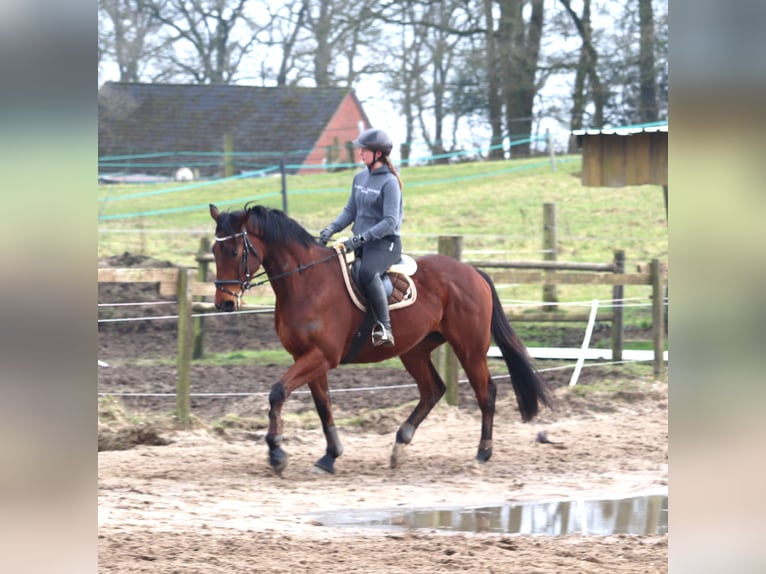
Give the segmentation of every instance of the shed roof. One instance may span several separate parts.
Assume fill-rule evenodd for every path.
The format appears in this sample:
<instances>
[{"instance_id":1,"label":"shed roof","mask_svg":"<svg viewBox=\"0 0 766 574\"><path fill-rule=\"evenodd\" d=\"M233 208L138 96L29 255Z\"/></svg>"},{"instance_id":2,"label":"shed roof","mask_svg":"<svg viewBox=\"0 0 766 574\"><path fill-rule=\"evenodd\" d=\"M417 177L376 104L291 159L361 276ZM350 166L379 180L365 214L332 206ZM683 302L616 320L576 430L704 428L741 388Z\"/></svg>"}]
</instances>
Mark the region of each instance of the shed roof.
<instances>
[{"instance_id":1,"label":"shed roof","mask_svg":"<svg viewBox=\"0 0 766 574\"><path fill-rule=\"evenodd\" d=\"M592 135L630 135L642 133L668 132L668 122L654 122L652 123L616 127L597 129L586 129L574 130L570 133L575 136Z\"/></svg>"}]
</instances>

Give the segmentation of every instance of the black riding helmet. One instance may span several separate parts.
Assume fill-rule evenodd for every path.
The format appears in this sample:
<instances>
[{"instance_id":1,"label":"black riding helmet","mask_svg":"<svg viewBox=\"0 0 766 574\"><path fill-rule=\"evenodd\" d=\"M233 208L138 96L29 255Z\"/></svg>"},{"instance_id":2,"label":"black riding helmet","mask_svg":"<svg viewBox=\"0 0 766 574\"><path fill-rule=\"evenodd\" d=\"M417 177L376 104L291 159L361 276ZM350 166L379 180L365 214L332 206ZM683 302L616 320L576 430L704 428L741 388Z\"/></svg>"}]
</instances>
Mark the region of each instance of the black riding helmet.
<instances>
[{"instance_id":1,"label":"black riding helmet","mask_svg":"<svg viewBox=\"0 0 766 574\"><path fill-rule=\"evenodd\" d=\"M382 129L373 129L364 130L352 143L359 147L369 149L375 152L380 152L385 156L389 155L393 147L391 139Z\"/></svg>"}]
</instances>

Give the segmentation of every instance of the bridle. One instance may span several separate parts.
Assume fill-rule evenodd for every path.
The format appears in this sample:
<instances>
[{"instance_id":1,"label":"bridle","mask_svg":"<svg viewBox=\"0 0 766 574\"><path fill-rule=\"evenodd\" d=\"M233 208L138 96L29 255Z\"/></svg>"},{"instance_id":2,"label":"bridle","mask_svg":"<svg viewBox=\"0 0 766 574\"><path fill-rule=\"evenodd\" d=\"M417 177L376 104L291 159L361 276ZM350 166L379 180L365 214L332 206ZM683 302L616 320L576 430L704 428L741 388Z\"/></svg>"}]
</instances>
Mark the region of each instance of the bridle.
<instances>
[{"instance_id":1,"label":"bridle","mask_svg":"<svg viewBox=\"0 0 766 574\"><path fill-rule=\"evenodd\" d=\"M309 268L320 263L342 256L342 252L336 252L328 256L279 274L269 277L263 266L263 260L259 255L249 239L250 232L245 228L241 232L223 237L214 237L216 243L243 237L243 244L241 269L244 269L244 279L214 280L217 289L237 298L237 305L240 306L243 294L252 287L256 287L295 273L300 273ZM258 266L252 273L249 268L248 252L252 254L258 261ZM235 293L224 286L229 285L239 285L239 291ZM266 279L253 283L253 280L266 275ZM264 269L260 272L256 273L258 267Z\"/></svg>"},{"instance_id":2,"label":"bridle","mask_svg":"<svg viewBox=\"0 0 766 574\"><path fill-rule=\"evenodd\" d=\"M244 279L215 280L215 285L217 289L222 291L237 298L238 307L241 303L241 297L247 290L253 286L252 281L255 278L265 274L265 270L256 275L255 271L251 272L249 268L249 263L248 254L252 253L254 257L258 260L258 267L262 267L263 261L251 243L248 236L248 231L245 229L239 233L234 234L223 237L215 237L215 242L222 242L241 237L243 238L243 245L241 269L244 269ZM236 293L223 286L228 285L239 285L239 291Z\"/></svg>"}]
</instances>

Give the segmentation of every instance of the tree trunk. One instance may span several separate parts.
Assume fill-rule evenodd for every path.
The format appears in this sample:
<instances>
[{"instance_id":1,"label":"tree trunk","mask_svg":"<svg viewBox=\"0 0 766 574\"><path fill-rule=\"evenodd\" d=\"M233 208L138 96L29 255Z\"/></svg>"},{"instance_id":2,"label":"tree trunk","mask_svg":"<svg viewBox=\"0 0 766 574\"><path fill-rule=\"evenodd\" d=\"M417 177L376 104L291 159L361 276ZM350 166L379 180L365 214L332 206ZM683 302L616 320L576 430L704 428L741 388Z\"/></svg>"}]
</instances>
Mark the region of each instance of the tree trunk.
<instances>
[{"instance_id":1,"label":"tree trunk","mask_svg":"<svg viewBox=\"0 0 766 574\"><path fill-rule=\"evenodd\" d=\"M293 54L297 41L298 35L304 24L305 15L308 7L306 0L301 3L300 11L299 9L295 24L290 34L282 44L282 55L279 70L277 76L277 86L282 87L287 86L287 75L290 70L291 62Z\"/></svg>"},{"instance_id":2,"label":"tree trunk","mask_svg":"<svg viewBox=\"0 0 766 574\"><path fill-rule=\"evenodd\" d=\"M575 78L572 97L572 106L570 120L570 131L578 130L583 128L585 106L587 100L585 90L587 71L587 54L583 46L581 48ZM584 0L582 20L590 27L590 0ZM568 148L569 153L577 153L576 137L572 136L569 141Z\"/></svg>"},{"instance_id":3,"label":"tree trunk","mask_svg":"<svg viewBox=\"0 0 766 574\"><path fill-rule=\"evenodd\" d=\"M581 61L590 83L590 93L595 109L591 125L597 128L603 128L604 107L606 95L601 83L597 68L598 56L592 43L590 13L590 1L585 1L582 19L578 16L571 6L570 0L559 0L570 16L578 31L582 40L582 56Z\"/></svg>"},{"instance_id":4,"label":"tree trunk","mask_svg":"<svg viewBox=\"0 0 766 574\"><path fill-rule=\"evenodd\" d=\"M504 119L506 135L512 140L516 134L514 129L516 114L515 89L518 85L518 62L513 43L516 33L516 29L521 23L521 14L522 3L518 0L500 0L500 17L498 29L498 53L501 64L501 91L504 108ZM515 156L518 150L512 147L510 150L511 156Z\"/></svg>"},{"instance_id":5,"label":"tree trunk","mask_svg":"<svg viewBox=\"0 0 766 574\"><path fill-rule=\"evenodd\" d=\"M655 41L653 12L651 0L638 0L639 8L640 34L640 52L639 56L640 78L640 115L642 122L655 122L658 117L658 109L654 52L654 45Z\"/></svg>"},{"instance_id":6,"label":"tree trunk","mask_svg":"<svg viewBox=\"0 0 766 574\"><path fill-rule=\"evenodd\" d=\"M544 17L544 0L532 0L532 12L527 26L522 49L523 53L522 81L519 87L519 116L524 119L520 122L521 132L531 138L533 122L534 102L537 91L536 82ZM526 143L519 146L520 151L524 151L524 155L529 155L531 144Z\"/></svg>"},{"instance_id":7,"label":"tree trunk","mask_svg":"<svg viewBox=\"0 0 766 574\"><path fill-rule=\"evenodd\" d=\"M317 87L327 87L331 86L330 68L332 57L332 48L330 44L330 37L332 28L330 0L322 0L320 4L320 11L318 19L313 31L317 45L314 55L314 79Z\"/></svg>"},{"instance_id":8,"label":"tree trunk","mask_svg":"<svg viewBox=\"0 0 766 574\"><path fill-rule=\"evenodd\" d=\"M524 0L501 0L499 39L501 59L503 63L503 99L505 106L506 131L511 139L527 138L531 137L534 99L536 92L535 78L537 70L543 21L543 0L531 0L532 12L528 26L523 19L523 9L525 4ZM528 156L530 151L529 141L511 148L511 155L519 157Z\"/></svg>"},{"instance_id":9,"label":"tree trunk","mask_svg":"<svg viewBox=\"0 0 766 574\"><path fill-rule=\"evenodd\" d=\"M488 91L488 107L489 121L492 133L488 158L492 160L500 160L504 158L502 122L502 108L500 98L500 89L498 77L498 65L495 44L494 19L492 13L492 0L484 0L486 31L486 52Z\"/></svg>"}]
</instances>

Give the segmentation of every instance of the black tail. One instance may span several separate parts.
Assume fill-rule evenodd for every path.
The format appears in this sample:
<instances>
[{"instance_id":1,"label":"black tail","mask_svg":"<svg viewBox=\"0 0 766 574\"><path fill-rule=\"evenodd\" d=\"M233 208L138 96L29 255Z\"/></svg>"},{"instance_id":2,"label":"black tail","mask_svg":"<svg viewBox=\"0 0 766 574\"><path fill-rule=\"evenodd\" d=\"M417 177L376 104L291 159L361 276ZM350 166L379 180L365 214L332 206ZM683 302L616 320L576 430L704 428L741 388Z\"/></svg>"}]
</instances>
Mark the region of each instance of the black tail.
<instances>
[{"instance_id":1,"label":"black tail","mask_svg":"<svg viewBox=\"0 0 766 574\"><path fill-rule=\"evenodd\" d=\"M552 409L552 403L548 386L532 365L526 348L507 320L494 285L490 277L482 271L478 270L491 289L493 302L491 326L491 335L500 350L508 368L523 422L528 422L538 414L540 403Z\"/></svg>"}]
</instances>

